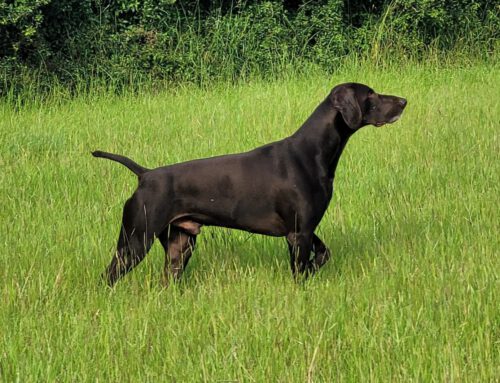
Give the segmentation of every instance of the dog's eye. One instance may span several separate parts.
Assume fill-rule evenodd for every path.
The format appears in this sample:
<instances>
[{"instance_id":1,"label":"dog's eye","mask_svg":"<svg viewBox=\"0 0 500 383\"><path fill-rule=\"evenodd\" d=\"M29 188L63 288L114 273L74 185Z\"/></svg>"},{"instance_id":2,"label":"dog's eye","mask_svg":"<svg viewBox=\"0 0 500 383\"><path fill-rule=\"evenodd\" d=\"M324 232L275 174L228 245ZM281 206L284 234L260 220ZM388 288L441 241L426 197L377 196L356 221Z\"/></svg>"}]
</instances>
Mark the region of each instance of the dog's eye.
<instances>
[{"instance_id":1,"label":"dog's eye","mask_svg":"<svg viewBox=\"0 0 500 383\"><path fill-rule=\"evenodd\" d=\"M370 107L370 111L372 111L376 110L377 107L374 105Z\"/></svg>"}]
</instances>

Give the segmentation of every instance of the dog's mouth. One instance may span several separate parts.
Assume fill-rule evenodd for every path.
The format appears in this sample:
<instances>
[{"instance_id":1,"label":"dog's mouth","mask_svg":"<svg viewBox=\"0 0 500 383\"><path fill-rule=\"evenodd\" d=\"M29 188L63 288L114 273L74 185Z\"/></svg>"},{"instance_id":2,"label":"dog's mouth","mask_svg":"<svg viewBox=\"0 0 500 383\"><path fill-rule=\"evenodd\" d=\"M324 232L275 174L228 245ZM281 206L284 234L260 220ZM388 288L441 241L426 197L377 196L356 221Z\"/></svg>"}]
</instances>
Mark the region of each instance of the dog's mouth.
<instances>
[{"instance_id":1,"label":"dog's mouth","mask_svg":"<svg viewBox=\"0 0 500 383\"><path fill-rule=\"evenodd\" d=\"M377 127L380 127L386 124L390 124L395 122L400 118L401 114L399 114L386 121L382 121L376 122L373 124Z\"/></svg>"},{"instance_id":2,"label":"dog's mouth","mask_svg":"<svg viewBox=\"0 0 500 383\"><path fill-rule=\"evenodd\" d=\"M400 118L401 114L399 114L395 116L388 121L388 123L393 123L395 122Z\"/></svg>"}]
</instances>

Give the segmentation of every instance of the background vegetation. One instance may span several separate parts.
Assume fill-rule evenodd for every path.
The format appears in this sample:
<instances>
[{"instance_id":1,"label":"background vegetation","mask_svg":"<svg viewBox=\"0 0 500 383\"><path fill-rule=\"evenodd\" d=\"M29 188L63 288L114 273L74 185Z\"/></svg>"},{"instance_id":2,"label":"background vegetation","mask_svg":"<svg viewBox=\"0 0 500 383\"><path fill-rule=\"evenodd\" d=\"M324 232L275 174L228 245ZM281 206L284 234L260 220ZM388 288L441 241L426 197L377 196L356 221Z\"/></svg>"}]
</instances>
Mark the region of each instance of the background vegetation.
<instances>
[{"instance_id":1,"label":"background vegetation","mask_svg":"<svg viewBox=\"0 0 500 383\"><path fill-rule=\"evenodd\" d=\"M407 59L425 60L430 54L441 54L443 59L450 50L456 60L457 55L485 59L498 48L500 8L497 2L486 0L392 0L345 1L337 0L285 1L250 1L102 0L22 0L0 2L0 53L1 93L27 88L40 90L59 83L71 88L84 87L97 83L119 89L126 85L190 82L199 83L215 80L231 80L252 77L277 77L284 71L307 71L312 64L332 73L346 55L368 58L372 62Z\"/></svg>"}]
</instances>

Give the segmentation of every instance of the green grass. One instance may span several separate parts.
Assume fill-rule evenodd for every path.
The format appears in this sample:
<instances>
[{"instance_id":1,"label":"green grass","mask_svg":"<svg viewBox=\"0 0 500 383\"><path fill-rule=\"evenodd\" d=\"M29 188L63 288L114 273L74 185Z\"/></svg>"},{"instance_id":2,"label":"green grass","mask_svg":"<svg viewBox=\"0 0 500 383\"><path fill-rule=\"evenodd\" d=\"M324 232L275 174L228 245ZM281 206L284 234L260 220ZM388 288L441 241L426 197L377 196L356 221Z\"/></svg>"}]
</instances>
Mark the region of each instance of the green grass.
<instances>
[{"instance_id":1,"label":"green grass","mask_svg":"<svg viewBox=\"0 0 500 383\"><path fill-rule=\"evenodd\" d=\"M499 158L500 76L498 67L479 65L468 68L405 67L380 70L369 68L344 69L331 77L319 74L272 83L255 81L236 87L220 85L206 91L189 86L157 94L82 96L70 101L39 103L17 109L5 103L0 106L0 221L0 380L7 382L72 381L115 381L365 382L496 381L500 378L499 225ZM217 228L203 228L197 249L181 284L163 290L159 285L164 252L157 242L145 261L111 290L101 285L98 277L113 255L123 204L136 187L136 177L121 165L91 157L90 150L99 149L125 154L149 167L218 154L243 151L293 133L334 84L346 81L363 81L382 93L402 95L410 101L401 121L382 128L365 127L350 140L338 167L333 201L319 228L319 233L332 250L333 258L316 276L301 284L292 281L284 240Z\"/></svg>"}]
</instances>

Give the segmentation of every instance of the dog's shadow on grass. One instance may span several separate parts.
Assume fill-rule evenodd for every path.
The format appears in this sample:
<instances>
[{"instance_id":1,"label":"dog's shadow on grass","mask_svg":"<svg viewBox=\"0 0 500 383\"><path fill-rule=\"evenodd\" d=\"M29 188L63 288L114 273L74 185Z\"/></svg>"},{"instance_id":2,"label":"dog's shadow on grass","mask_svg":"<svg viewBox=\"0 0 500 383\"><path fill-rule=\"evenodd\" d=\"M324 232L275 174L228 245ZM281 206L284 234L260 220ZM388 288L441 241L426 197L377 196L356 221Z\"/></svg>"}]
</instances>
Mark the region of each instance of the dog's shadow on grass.
<instances>
[{"instance_id":1,"label":"dog's shadow on grass","mask_svg":"<svg viewBox=\"0 0 500 383\"><path fill-rule=\"evenodd\" d=\"M197 248L179 284L181 290L200 284L210 283L213 279L230 281L259 273L263 270L273 275L292 278L288 248L285 239L269 237L224 229L218 229L209 228L199 240ZM351 227L347 233L336 232L331 235L320 234L331 251L331 258L327 263L313 278L334 278L346 274L356 274L369 271L373 258L377 256L377 247L374 241L372 233L364 232Z\"/></svg>"},{"instance_id":2,"label":"dog's shadow on grass","mask_svg":"<svg viewBox=\"0 0 500 383\"><path fill-rule=\"evenodd\" d=\"M180 281L176 283L174 288L181 292L214 283L227 284L235 283L245 278L253 278L267 274L275 281L293 279L290 267L290 261L288 247L284 238L276 238L219 228L205 228L203 235L199 239L194 253ZM390 242L391 238L380 234L375 242L372 231L350 227L342 232L338 231L331 234L319 232L320 236L331 251L331 259L313 276L307 279L319 282L325 278L329 280L340 278L348 275L352 278L363 273L369 272L373 264L373 259L379 256L378 249L381 243ZM133 279L137 283L154 290L163 288L161 282L161 274L163 273L164 253L159 243L154 245L152 251L139 267L123 279ZM100 284L105 283L99 278Z\"/></svg>"}]
</instances>

